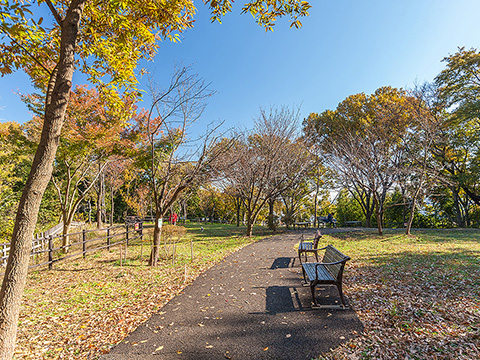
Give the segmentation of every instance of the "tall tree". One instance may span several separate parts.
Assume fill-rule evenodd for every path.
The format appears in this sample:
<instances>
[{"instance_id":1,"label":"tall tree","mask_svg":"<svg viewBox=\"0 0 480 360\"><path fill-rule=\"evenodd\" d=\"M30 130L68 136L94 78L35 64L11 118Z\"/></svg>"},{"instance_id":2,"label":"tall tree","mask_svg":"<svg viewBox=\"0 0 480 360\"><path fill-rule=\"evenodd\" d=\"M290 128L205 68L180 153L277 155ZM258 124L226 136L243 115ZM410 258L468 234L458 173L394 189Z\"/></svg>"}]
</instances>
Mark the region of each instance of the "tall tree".
<instances>
[{"instance_id":1,"label":"tall tree","mask_svg":"<svg viewBox=\"0 0 480 360\"><path fill-rule=\"evenodd\" d=\"M51 180L56 190L61 211L61 219L63 223L63 246L68 246L68 234L75 214L79 205L86 197L98 180L102 177L103 171L113 153L122 150L126 145L122 138L122 134L124 126L120 119L122 119L122 110L129 113L131 105L128 97L121 108L118 104L113 110L105 105L105 99L94 89L79 86L71 93L63 128L63 133L57 153ZM39 136L42 126L42 118L35 116L29 124L31 132ZM31 109L34 101L30 101ZM37 113L39 107L37 103Z\"/></svg>"},{"instance_id":2,"label":"tall tree","mask_svg":"<svg viewBox=\"0 0 480 360\"><path fill-rule=\"evenodd\" d=\"M438 89L432 84L425 84L413 90L411 95L408 99L409 108L412 116L412 121L409 125L409 129L402 138L403 146L406 150L406 160L404 164L403 177L407 181L402 185L408 185L403 187L404 190L409 190L410 198L410 212L406 227L406 234L410 235L416 208L420 196L425 187L431 188L440 175L439 171L435 165L432 156L436 145L439 141L441 137L441 126L443 122L445 114L445 109L443 103L438 100Z\"/></svg>"},{"instance_id":3,"label":"tall tree","mask_svg":"<svg viewBox=\"0 0 480 360\"><path fill-rule=\"evenodd\" d=\"M327 111L317 116L311 116L304 123L304 133L313 141L318 142L324 153L324 158L331 168L336 170L340 179L346 187L350 189L352 196L358 196L368 222L371 206L374 206L379 234L383 233L382 222L387 194L397 180L405 161L406 152L402 140L412 120L412 115L409 108L408 97L405 91L388 87L378 88L373 95L358 94L350 96L340 103L335 111Z\"/></svg>"},{"instance_id":4,"label":"tall tree","mask_svg":"<svg viewBox=\"0 0 480 360\"><path fill-rule=\"evenodd\" d=\"M262 109L255 123L255 127L253 131L236 136L234 145L228 156L233 159L233 164L225 174L226 181L236 190L242 200L246 212L247 226L247 236L251 236L253 227L258 215L268 201L278 197L281 192L304 177L311 165L310 156L303 143L296 135L298 116L298 112L282 107L283 108L272 109L268 112Z\"/></svg>"},{"instance_id":5,"label":"tall tree","mask_svg":"<svg viewBox=\"0 0 480 360\"><path fill-rule=\"evenodd\" d=\"M480 166L480 52L475 49L466 50L461 47L458 52L443 59L446 63L446 67L435 79L435 83L439 88L439 98L445 102L444 106L450 110L450 115L442 125L444 132L444 141L437 146L436 155L444 166L445 174L449 175L451 183L457 183L463 190L476 204L480 206L480 178L478 170Z\"/></svg>"},{"instance_id":6,"label":"tall tree","mask_svg":"<svg viewBox=\"0 0 480 360\"><path fill-rule=\"evenodd\" d=\"M135 90L136 82L134 70L141 58L151 59L157 50L159 38L169 38L175 41L177 33L193 25L195 8L191 0L148 1L140 3L126 0L115 2L101 0L94 3L86 0L40 1L40 5L48 7L52 21L42 28L44 11L38 11L35 1L13 1L0 3L0 74L8 74L17 69L23 69L30 74L34 83L43 88L45 95L45 107L42 133L35 157L18 208L11 243L11 250L0 294L0 359L11 359L14 350L18 317L27 271L30 247L41 201L53 169L52 165L58 145L76 64L75 55L80 55L79 67L89 74L89 81L97 83L104 92L109 94L112 102L119 99L115 89ZM245 4L243 11L253 14L257 22L268 29L272 27L276 18L282 16L290 16L294 27L301 26L299 18L308 15L309 4L305 1L295 0L291 1L279 0L274 2L256 1ZM205 2L212 12L212 20L218 20L233 7L230 0L218 1Z\"/></svg>"},{"instance_id":7,"label":"tall tree","mask_svg":"<svg viewBox=\"0 0 480 360\"><path fill-rule=\"evenodd\" d=\"M213 94L203 80L186 68L180 68L174 73L169 87L165 90L158 90L152 87L152 106L148 115L139 126L141 141L138 159L138 166L145 170L145 176L149 179L155 210L155 223L152 249L149 264L155 267L158 262L162 229L163 224L162 219L181 194L187 189L209 176L208 171L211 165L223 151L222 146L217 145L218 139L215 134L216 128L209 129L206 134L197 140L188 138L191 127L200 117L204 109L206 99ZM158 113L156 117L151 117L154 112Z\"/></svg>"}]
</instances>

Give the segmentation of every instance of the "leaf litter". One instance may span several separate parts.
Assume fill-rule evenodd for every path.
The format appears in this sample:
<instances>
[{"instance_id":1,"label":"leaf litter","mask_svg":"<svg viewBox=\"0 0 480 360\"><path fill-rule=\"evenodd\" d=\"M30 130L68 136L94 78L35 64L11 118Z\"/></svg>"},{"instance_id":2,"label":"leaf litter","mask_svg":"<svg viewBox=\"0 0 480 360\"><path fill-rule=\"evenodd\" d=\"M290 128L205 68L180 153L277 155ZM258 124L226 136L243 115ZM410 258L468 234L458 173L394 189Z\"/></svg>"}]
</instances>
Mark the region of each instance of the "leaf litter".
<instances>
[{"instance_id":1,"label":"leaf litter","mask_svg":"<svg viewBox=\"0 0 480 360\"><path fill-rule=\"evenodd\" d=\"M20 315L14 359L95 359L106 353L149 318L197 277L226 256L240 247L232 249L221 254L218 252L209 258L205 256L193 263L187 262L188 276L186 276L184 263L172 268L170 260L154 268L146 265L146 257L134 266L118 266L118 253L105 251L88 257L84 260L76 259L55 265L54 269L49 271L45 269L29 273ZM159 351L164 347L160 346L154 351Z\"/></svg>"},{"instance_id":2,"label":"leaf litter","mask_svg":"<svg viewBox=\"0 0 480 360\"><path fill-rule=\"evenodd\" d=\"M444 244L439 252L439 243L424 241L413 247L408 243L391 247L391 253L386 256L379 254L364 256L355 257L355 250L344 274L344 290L349 301L364 326L363 334L353 334L354 338L325 354L321 355L319 359L472 359L480 359L480 243L462 241Z\"/></svg>"}]
</instances>

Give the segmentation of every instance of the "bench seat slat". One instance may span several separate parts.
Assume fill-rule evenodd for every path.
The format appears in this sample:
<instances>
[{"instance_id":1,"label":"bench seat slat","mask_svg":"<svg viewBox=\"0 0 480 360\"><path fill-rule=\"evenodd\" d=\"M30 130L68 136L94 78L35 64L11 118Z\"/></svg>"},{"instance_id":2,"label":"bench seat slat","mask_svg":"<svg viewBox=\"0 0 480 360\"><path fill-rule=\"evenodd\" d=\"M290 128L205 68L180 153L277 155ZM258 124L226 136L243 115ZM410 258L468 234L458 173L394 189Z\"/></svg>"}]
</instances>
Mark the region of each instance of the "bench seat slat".
<instances>
[{"instance_id":1,"label":"bench seat slat","mask_svg":"<svg viewBox=\"0 0 480 360\"><path fill-rule=\"evenodd\" d=\"M318 266L317 267L315 263L304 263L303 266L308 277L310 281L313 281L317 279L321 281L336 281L324 265L320 265ZM315 270L317 271L317 275L315 274Z\"/></svg>"}]
</instances>

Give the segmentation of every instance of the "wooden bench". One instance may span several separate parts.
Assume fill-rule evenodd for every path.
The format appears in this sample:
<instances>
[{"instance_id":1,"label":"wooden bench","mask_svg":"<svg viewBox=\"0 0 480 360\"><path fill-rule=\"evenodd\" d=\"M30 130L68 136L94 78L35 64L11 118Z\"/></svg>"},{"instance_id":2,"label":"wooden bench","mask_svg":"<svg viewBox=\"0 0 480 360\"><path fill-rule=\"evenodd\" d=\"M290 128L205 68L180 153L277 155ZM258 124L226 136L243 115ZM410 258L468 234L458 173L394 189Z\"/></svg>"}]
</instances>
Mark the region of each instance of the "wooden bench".
<instances>
[{"instance_id":1,"label":"wooden bench","mask_svg":"<svg viewBox=\"0 0 480 360\"><path fill-rule=\"evenodd\" d=\"M331 224L335 229L336 225L336 219L332 219L332 221L329 221L327 217L320 217L319 219L318 217L319 226L321 222L324 228L325 227L329 224Z\"/></svg>"},{"instance_id":2,"label":"wooden bench","mask_svg":"<svg viewBox=\"0 0 480 360\"><path fill-rule=\"evenodd\" d=\"M342 305L345 306L345 301L342 289L342 280L343 272L346 261L350 260L350 257L343 254L330 244L324 248L317 250L325 250L322 262L311 263L302 263L302 267L305 284L310 286L311 290L313 306L318 307L315 294L315 289L317 285L336 285L342 302Z\"/></svg>"},{"instance_id":3,"label":"wooden bench","mask_svg":"<svg viewBox=\"0 0 480 360\"><path fill-rule=\"evenodd\" d=\"M310 226L310 222L296 222L293 224L294 230L296 227L300 227L303 226L304 228L308 228Z\"/></svg>"},{"instance_id":4,"label":"wooden bench","mask_svg":"<svg viewBox=\"0 0 480 360\"><path fill-rule=\"evenodd\" d=\"M298 255L300 263L301 265L302 261L301 257L303 253L306 263L308 261L307 254L312 252L315 256L318 263L318 245L319 241L322 236L322 235L319 229L317 231L313 239L313 241L304 241L304 236L302 233L301 237L300 242L298 246Z\"/></svg>"},{"instance_id":5,"label":"wooden bench","mask_svg":"<svg viewBox=\"0 0 480 360\"><path fill-rule=\"evenodd\" d=\"M345 226L361 226L362 224L362 222L360 221L346 221L344 222Z\"/></svg>"}]
</instances>

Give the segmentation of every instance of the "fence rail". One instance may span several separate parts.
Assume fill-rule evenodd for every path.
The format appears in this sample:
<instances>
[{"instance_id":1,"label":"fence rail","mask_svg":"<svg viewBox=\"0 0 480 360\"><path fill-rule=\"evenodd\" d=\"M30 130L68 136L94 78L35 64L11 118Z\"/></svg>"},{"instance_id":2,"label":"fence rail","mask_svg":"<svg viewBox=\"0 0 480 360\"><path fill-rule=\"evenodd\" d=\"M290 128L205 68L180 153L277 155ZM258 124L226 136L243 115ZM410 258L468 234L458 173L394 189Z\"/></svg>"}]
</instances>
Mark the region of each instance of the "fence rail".
<instances>
[{"instance_id":1,"label":"fence rail","mask_svg":"<svg viewBox=\"0 0 480 360\"><path fill-rule=\"evenodd\" d=\"M46 237L36 238L32 240L32 247L30 255L30 268L48 265L49 269L52 269L54 263L59 262L74 257L83 256L84 259L86 254L92 252L107 248L123 245L128 246L130 242L140 238L143 239L143 222L129 223L101 229L83 230L79 232L71 233L64 235L50 235ZM0 260L0 265L5 267L8 259L10 247L10 243L2 243L0 246L1 255Z\"/></svg>"}]
</instances>

